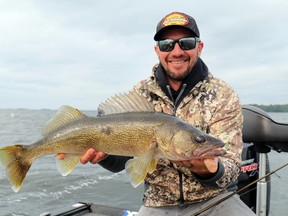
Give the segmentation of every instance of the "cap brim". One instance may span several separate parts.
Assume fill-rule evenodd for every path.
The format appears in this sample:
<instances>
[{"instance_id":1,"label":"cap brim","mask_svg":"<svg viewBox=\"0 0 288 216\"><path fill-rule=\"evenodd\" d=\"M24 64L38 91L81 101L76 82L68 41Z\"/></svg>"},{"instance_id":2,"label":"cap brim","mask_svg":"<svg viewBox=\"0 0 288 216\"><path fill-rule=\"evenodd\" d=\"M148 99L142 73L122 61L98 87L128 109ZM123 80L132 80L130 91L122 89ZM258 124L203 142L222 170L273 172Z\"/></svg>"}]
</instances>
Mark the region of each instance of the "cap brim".
<instances>
[{"instance_id":1,"label":"cap brim","mask_svg":"<svg viewBox=\"0 0 288 216\"><path fill-rule=\"evenodd\" d=\"M191 36L198 37L199 37L196 33L189 28L188 28L184 26L175 25L172 25L164 27L157 32L154 36L154 40L157 41L161 39L161 34L165 31L169 29L177 28L181 28L189 30L193 35Z\"/></svg>"}]
</instances>

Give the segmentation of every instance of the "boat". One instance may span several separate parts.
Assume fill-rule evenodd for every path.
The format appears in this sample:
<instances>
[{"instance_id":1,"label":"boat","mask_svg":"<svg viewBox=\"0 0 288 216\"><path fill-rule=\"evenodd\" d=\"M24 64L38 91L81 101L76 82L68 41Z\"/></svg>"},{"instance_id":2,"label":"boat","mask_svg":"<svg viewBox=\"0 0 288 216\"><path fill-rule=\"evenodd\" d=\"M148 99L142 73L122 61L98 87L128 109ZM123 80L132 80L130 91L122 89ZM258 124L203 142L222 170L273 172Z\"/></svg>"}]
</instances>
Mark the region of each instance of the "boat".
<instances>
[{"instance_id":1,"label":"boat","mask_svg":"<svg viewBox=\"0 0 288 216\"><path fill-rule=\"evenodd\" d=\"M265 177L270 171L268 155L270 151L284 152L288 152L288 124L274 121L265 111L254 106L242 106L242 110L244 118L243 127L243 142L242 163L241 172L238 181L238 191L241 190L241 198L245 204L255 212L257 216L268 216L270 208L270 198L271 190L270 177ZM75 204L67 210L59 209L59 212L54 214L48 213L42 213L41 216L94 216L98 215L121 216L136 216L137 212L127 209L118 208L111 206L105 206L94 203L80 203ZM245 189L243 188L261 178L263 179L257 183L257 191L254 184Z\"/></svg>"}]
</instances>

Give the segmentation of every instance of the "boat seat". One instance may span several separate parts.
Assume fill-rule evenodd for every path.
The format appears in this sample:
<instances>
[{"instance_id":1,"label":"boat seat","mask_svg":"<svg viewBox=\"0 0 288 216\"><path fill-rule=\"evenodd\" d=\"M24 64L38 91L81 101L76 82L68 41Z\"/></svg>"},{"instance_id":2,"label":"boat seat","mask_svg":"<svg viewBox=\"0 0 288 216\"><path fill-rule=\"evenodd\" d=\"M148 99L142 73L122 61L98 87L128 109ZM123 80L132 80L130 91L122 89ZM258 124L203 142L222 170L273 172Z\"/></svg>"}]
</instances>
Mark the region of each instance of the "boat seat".
<instances>
[{"instance_id":1,"label":"boat seat","mask_svg":"<svg viewBox=\"0 0 288 216\"><path fill-rule=\"evenodd\" d=\"M275 121L264 111L254 106L242 106L242 110L244 119L243 126L243 141L247 143L254 143L257 152L263 153L267 153L272 149L281 152L288 152L288 123L280 123Z\"/></svg>"}]
</instances>

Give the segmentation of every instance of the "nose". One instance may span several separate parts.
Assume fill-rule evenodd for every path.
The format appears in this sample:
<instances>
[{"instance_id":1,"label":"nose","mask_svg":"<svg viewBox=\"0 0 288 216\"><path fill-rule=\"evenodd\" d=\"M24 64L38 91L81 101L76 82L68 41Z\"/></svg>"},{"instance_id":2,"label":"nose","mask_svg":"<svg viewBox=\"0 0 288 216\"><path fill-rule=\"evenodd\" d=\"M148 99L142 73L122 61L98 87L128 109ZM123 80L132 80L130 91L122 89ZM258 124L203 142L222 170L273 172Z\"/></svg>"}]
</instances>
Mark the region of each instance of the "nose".
<instances>
[{"instance_id":1,"label":"nose","mask_svg":"<svg viewBox=\"0 0 288 216\"><path fill-rule=\"evenodd\" d=\"M183 55L184 51L181 49L179 44L177 43L176 43L173 50L171 52L172 55L178 56Z\"/></svg>"}]
</instances>

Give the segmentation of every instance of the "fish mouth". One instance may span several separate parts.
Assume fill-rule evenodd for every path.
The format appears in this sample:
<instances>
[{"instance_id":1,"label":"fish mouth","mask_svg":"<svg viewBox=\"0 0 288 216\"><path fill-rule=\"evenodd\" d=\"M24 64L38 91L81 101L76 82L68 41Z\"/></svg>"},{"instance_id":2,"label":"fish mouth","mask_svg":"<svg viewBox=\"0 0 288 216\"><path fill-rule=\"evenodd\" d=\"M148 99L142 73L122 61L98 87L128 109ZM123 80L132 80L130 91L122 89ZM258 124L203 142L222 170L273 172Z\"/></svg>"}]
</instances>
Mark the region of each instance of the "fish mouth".
<instances>
[{"instance_id":1,"label":"fish mouth","mask_svg":"<svg viewBox=\"0 0 288 216\"><path fill-rule=\"evenodd\" d=\"M225 154L227 152L224 149L218 146L219 147L212 148L208 148L198 149L195 151L194 152L194 157L199 158L211 158L221 156Z\"/></svg>"}]
</instances>

